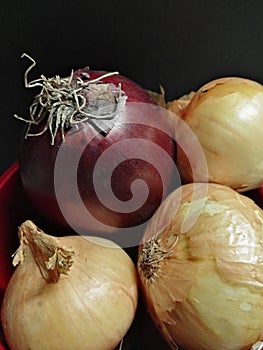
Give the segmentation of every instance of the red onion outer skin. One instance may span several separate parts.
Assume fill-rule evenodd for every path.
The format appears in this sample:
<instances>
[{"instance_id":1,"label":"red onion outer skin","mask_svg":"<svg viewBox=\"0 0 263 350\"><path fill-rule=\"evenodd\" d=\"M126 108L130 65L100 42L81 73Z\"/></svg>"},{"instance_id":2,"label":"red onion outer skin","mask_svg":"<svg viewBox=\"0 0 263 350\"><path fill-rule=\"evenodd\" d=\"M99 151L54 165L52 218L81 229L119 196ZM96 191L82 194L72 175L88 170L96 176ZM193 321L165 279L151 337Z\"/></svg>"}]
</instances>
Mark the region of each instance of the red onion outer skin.
<instances>
[{"instance_id":1,"label":"red onion outer skin","mask_svg":"<svg viewBox=\"0 0 263 350\"><path fill-rule=\"evenodd\" d=\"M64 131L67 142L68 161L70 165L71 158L70 153L75 152L82 148L87 136L92 137L96 135L88 145L82 154L78 167L78 186L81 199L89 211L98 220L111 227L108 231L113 232L118 228L135 226L144 223L153 213L160 204L163 195L169 186L171 175L171 169L167 168L167 177L162 179L153 165L141 159L136 159L136 150L134 150L134 159L128 159L116 167L111 178L112 190L118 199L125 201L131 199L131 183L136 179L142 179L147 183L149 190L149 195L145 203L137 210L131 213L119 213L106 207L97 199L93 184L93 169L98 159L106 148L122 140L132 138L137 138L149 140L163 148L172 159L174 155L174 141L167 133L148 125L151 116L144 113L138 118L147 125L126 123L120 123L112 128L106 136L99 133L87 121L85 128L73 133L69 137L69 131ZM64 229L69 227L67 220L62 214L57 201L54 184L54 168L57 155L62 141L60 131L56 136L54 145L50 144L51 139L48 131L39 136L29 137L23 140L20 155L20 169L23 186L33 206L48 223L52 223ZM100 80L105 83L121 84L121 88L127 96L127 102L141 102L153 105L152 99L144 89L132 81L118 74ZM81 230L96 232L102 230L93 224L78 217L79 207L66 196L70 184L62 183L63 190L70 206L71 216ZM98 71L89 71L90 80L102 75L106 72ZM101 172L96 179L100 185L104 183L105 173ZM121 146L119 150L125 159L125 149ZM75 77L80 76L82 69L74 73ZM165 124L164 120L160 120L160 126ZM169 167L163 160L162 166ZM151 150L145 149L145 154ZM109 158L109 167L112 162Z\"/></svg>"}]
</instances>

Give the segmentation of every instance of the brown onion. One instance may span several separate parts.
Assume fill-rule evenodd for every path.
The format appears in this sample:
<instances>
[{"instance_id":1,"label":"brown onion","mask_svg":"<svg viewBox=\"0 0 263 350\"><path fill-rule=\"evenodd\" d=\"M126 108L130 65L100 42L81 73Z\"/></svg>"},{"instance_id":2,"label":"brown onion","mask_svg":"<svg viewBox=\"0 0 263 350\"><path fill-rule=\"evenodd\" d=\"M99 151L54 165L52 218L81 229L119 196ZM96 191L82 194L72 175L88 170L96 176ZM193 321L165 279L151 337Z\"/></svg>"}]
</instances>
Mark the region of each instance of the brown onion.
<instances>
[{"instance_id":1,"label":"brown onion","mask_svg":"<svg viewBox=\"0 0 263 350\"><path fill-rule=\"evenodd\" d=\"M137 304L137 283L136 270L131 260L122 248L107 240L89 237L71 236L56 238L45 234L30 221L26 221L19 229L20 239L20 246L14 258L14 265L19 263L9 283L5 294L1 312L2 325L7 342L11 350L56 350L60 349L97 350L110 350L114 349L126 333L133 320Z\"/></svg>"},{"instance_id":2,"label":"brown onion","mask_svg":"<svg viewBox=\"0 0 263 350\"><path fill-rule=\"evenodd\" d=\"M199 141L203 149L207 162L209 174L209 181L229 186L241 192L247 190L259 187L263 182L263 87L261 84L251 80L237 77L228 77L214 80L203 86L195 93L187 107L183 110L182 117L183 121L192 129ZM182 149L178 146L177 161L177 166L182 177L185 182L193 182L192 169ZM194 171L200 175L197 181L202 182L206 181L206 168L202 173L202 168Z\"/></svg>"},{"instance_id":3,"label":"brown onion","mask_svg":"<svg viewBox=\"0 0 263 350\"><path fill-rule=\"evenodd\" d=\"M171 348L177 349L176 343L186 350L241 350L249 349L263 339L263 211L250 199L223 185L211 184L188 184L174 191L162 204L148 225L139 252L138 269L146 304L153 319ZM192 201L194 191L206 193L203 198ZM182 229L186 222L191 222L187 230ZM200 214L193 221L192 217L198 210Z\"/></svg>"}]
</instances>

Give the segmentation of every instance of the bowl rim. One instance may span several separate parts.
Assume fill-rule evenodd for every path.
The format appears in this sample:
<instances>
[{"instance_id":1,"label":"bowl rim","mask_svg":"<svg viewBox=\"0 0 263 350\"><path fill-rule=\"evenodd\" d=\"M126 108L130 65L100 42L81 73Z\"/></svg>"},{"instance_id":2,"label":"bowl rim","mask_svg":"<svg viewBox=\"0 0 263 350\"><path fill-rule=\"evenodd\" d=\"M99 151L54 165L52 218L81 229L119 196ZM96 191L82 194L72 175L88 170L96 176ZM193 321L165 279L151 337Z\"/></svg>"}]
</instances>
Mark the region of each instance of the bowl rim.
<instances>
[{"instance_id":1,"label":"bowl rim","mask_svg":"<svg viewBox=\"0 0 263 350\"><path fill-rule=\"evenodd\" d=\"M18 161L14 161L0 176L0 191L5 187L7 182L8 182L10 178L12 178L14 174L18 171L19 167L19 165Z\"/></svg>"}]
</instances>

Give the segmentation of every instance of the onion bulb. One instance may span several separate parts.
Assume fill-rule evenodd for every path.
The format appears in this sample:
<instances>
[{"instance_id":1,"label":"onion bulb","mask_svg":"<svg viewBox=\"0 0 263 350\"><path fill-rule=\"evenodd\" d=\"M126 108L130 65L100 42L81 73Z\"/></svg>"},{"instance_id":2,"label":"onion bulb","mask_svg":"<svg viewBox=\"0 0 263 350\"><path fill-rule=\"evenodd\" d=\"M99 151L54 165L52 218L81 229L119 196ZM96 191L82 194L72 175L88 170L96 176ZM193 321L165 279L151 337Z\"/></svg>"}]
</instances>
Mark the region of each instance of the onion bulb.
<instances>
[{"instance_id":1,"label":"onion bulb","mask_svg":"<svg viewBox=\"0 0 263 350\"><path fill-rule=\"evenodd\" d=\"M178 344L185 350L249 350L253 344L259 344L263 337L263 211L249 198L224 185L197 183L184 185L171 193L158 209L146 228L143 241L139 249L138 270L145 302L153 319L171 348L176 349ZM194 192L206 194L197 199L192 200ZM182 228L186 221L191 223L186 230ZM199 215L192 219L199 210Z\"/></svg>"},{"instance_id":2,"label":"onion bulb","mask_svg":"<svg viewBox=\"0 0 263 350\"><path fill-rule=\"evenodd\" d=\"M20 245L13 259L14 265L19 264L16 268L6 290L2 306L1 317L4 333L8 344L11 350L56 350L60 349L97 350L111 350L115 348L124 336L132 323L137 305L137 281L136 268L126 252L115 244L107 240L92 237L68 236L56 238L46 234L30 221L26 221L21 226L19 230Z\"/></svg>"},{"instance_id":3,"label":"onion bulb","mask_svg":"<svg viewBox=\"0 0 263 350\"><path fill-rule=\"evenodd\" d=\"M260 83L247 79L235 77L228 77L214 80L203 86L195 93L187 107L184 110L181 117L186 124L191 128L201 145L205 155L208 167L209 177L209 181L229 186L240 192L259 187L263 182L263 87ZM178 169L184 182L207 182L206 181L207 174L206 169L202 170L191 169L190 165L182 149L178 145L177 162ZM192 171L199 173L199 177L194 181L192 175Z\"/></svg>"},{"instance_id":4,"label":"onion bulb","mask_svg":"<svg viewBox=\"0 0 263 350\"><path fill-rule=\"evenodd\" d=\"M160 110L146 90L131 80L115 72L94 71L86 67L73 72L71 76L63 78L58 76L49 78L43 76L35 82L28 82L28 69L25 75L25 85L30 88L42 87L41 92L35 96L27 118L16 116L28 125L20 150L19 163L23 187L33 206L41 217L60 229L72 229L81 234L100 233L120 231L119 228L131 228L145 223L157 208L168 191L172 177L174 149L174 142L168 131L168 123L160 115Z\"/></svg>"}]
</instances>

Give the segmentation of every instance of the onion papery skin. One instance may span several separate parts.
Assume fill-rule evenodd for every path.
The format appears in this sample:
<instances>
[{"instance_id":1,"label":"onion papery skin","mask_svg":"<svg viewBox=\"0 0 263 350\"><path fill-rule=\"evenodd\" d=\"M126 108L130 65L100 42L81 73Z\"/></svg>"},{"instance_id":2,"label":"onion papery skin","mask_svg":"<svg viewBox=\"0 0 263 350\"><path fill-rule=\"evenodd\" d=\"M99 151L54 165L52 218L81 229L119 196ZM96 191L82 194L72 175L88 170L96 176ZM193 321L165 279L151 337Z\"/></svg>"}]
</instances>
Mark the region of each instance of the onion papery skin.
<instances>
[{"instance_id":1,"label":"onion papery skin","mask_svg":"<svg viewBox=\"0 0 263 350\"><path fill-rule=\"evenodd\" d=\"M197 91L184 111L181 117L192 130L196 136L202 147L206 158L208 169L210 182L222 184L231 187L240 192L242 192L259 187L263 182L263 95L263 86L259 83L248 79L236 77L230 77L213 80L203 86ZM182 149L178 145L177 156L177 163L178 169L182 178L185 183L193 182L193 170L195 175L195 182L205 182L207 177L206 169L191 169L190 165Z\"/></svg>"},{"instance_id":2,"label":"onion papery skin","mask_svg":"<svg viewBox=\"0 0 263 350\"><path fill-rule=\"evenodd\" d=\"M193 190L193 184L187 184L176 190L164 201L151 220L146 229L143 241L139 249L138 269L142 291L148 310L163 336L172 349L176 349L176 344L187 350L249 350L254 343L263 338L263 211L249 198L223 185L197 183L199 190L204 186L208 186L202 211L193 225L185 232L181 231L182 224L185 219L192 200ZM200 201L193 204L198 208Z\"/></svg>"},{"instance_id":3,"label":"onion papery skin","mask_svg":"<svg viewBox=\"0 0 263 350\"><path fill-rule=\"evenodd\" d=\"M58 152L62 143L65 143L68 150L68 164L70 164L72 155L80 152L87 138L92 139L83 152L78 165L78 186L81 198L88 211L100 222L108 226L107 228L102 228L78 217L79 208L67 192L70 185L65 183L60 184L65 189L60 191L65 193L64 203L68 206L71 218L74 222L74 227L78 227L81 233L100 232L114 232L120 228L136 226L148 220L161 202L163 195L167 193L172 176L170 165L160 158L159 162L163 168L167 168L165 177L161 178L154 166L141 159L136 159L136 148L134 148L134 157L118 165L112 176L112 189L115 196L124 203L132 198L131 183L137 179L142 179L147 183L149 190L149 196L143 205L136 211L129 213L121 213L104 205L96 196L93 177L94 166L104 151L121 141L138 138L150 141L159 146L165 151L170 159L174 159L175 153L174 141L171 136L161 130L166 127L166 120L160 120L160 128L148 125L152 117L151 110L147 113L147 104L153 107L154 103L149 94L140 86L122 75L117 74L107 78L103 78L100 82L113 84L117 86L121 83L121 88L127 96L126 103L141 103L146 106L143 113L137 117L141 123L127 123L127 120L120 118L106 136L98 132L88 121L82 126L65 130L65 141L62 141L61 135L58 131L54 144L50 145L50 134L46 132L39 136L27 137L22 143L19 160L22 184L33 206L47 222L55 225L60 228L67 229L69 225L67 220L61 212L54 186L54 170ZM95 180L103 186L108 169L104 169ZM90 80L104 75L105 71L89 71ZM121 146L117 152L125 161L126 157L125 149ZM44 125L32 127L32 131L38 133ZM82 69L73 73L76 78L81 75ZM145 155L152 151L145 148ZM109 158L109 166L113 162ZM65 173L68 169L60 170Z\"/></svg>"},{"instance_id":4,"label":"onion papery skin","mask_svg":"<svg viewBox=\"0 0 263 350\"><path fill-rule=\"evenodd\" d=\"M17 266L6 290L1 312L2 324L7 342L11 350L56 350L60 349L67 350L77 349L82 350L113 350L125 335L133 320L136 311L138 294L137 287L137 275L134 265L128 256L123 250L112 243L106 241L105 246L95 243L92 237L86 239L79 236L58 237L58 242L64 247L70 247L75 253L72 265L67 275L60 275L58 282L54 283L47 283L43 278L29 248L26 248L24 262Z\"/></svg>"}]
</instances>

